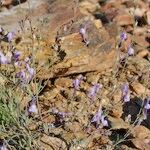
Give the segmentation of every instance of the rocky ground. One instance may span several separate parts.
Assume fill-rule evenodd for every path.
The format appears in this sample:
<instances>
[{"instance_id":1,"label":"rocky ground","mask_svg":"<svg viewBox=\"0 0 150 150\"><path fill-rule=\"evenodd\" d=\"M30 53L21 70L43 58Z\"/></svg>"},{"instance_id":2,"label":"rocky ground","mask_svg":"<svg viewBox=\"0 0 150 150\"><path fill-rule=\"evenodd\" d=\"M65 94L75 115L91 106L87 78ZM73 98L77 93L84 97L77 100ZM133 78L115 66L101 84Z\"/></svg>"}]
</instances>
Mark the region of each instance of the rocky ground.
<instances>
[{"instance_id":1,"label":"rocky ground","mask_svg":"<svg viewBox=\"0 0 150 150\"><path fill-rule=\"evenodd\" d=\"M0 15L0 150L65 150L150 150L150 46L150 0L44 0L1 0Z\"/></svg>"}]
</instances>

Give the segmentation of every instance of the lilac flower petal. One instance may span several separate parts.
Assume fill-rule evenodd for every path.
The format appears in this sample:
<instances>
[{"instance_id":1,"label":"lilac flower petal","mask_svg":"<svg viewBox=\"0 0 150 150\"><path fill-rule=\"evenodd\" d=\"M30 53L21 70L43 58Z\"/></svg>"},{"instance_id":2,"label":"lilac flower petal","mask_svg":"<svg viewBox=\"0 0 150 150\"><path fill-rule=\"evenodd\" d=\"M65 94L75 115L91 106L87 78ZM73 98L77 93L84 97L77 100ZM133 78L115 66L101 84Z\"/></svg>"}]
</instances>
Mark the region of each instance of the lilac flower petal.
<instances>
[{"instance_id":1,"label":"lilac flower petal","mask_svg":"<svg viewBox=\"0 0 150 150\"><path fill-rule=\"evenodd\" d=\"M120 38L122 42L126 40L127 40L127 36L126 32L122 32L120 36Z\"/></svg>"},{"instance_id":2,"label":"lilac flower petal","mask_svg":"<svg viewBox=\"0 0 150 150\"><path fill-rule=\"evenodd\" d=\"M133 56L134 54L134 50L130 45L128 48L128 54L129 56Z\"/></svg>"},{"instance_id":3,"label":"lilac flower petal","mask_svg":"<svg viewBox=\"0 0 150 150\"><path fill-rule=\"evenodd\" d=\"M148 110L150 109L150 104L147 104L143 107Z\"/></svg>"},{"instance_id":4,"label":"lilac flower petal","mask_svg":"<svg viewBox=\"0 0 150 150\"><path fill-rule=\"evenodd\" d=\"M19 61L19 58L21 54L21 52L17 51L15 52L14 52L12 56L12 60L16 62Z\"/></svg>"},{"instance_id":5,"label":"lilac flower petal","mask_svg":"<svg viewBox=\"0 0 150 150\"><path fill-rule=\"evenodd\" d=\"M80 80L79 79L75 79L74 81L73 79L73 86L75 90L78 90L80 85Z\"/></svg>"},{"instance_id":6,"label":"lilac flower petal","mask_svg":"<svg viewBox=\"0 0 150 150\"><path fill-rule=\"evenodd\" d=\"M79 90L81 81L85 78L81 75L79 76L75 79L73 81L74 94L75 96L76 90Z\"/></svg>"},{"instance_id":7,"label":"lilac flower petal","mask_svg":"<svg viewBox=\"0 0 150 150\"><path fill-rule=\"evenodd\" d=\"M25 78L25 72L22 70L16 74L16 77L21 78Z\"/></svg>"},{"instance_id":8,"label":"lilac flower petal","mask_svg":"<svg viewBox=\"0 0 150 150\"><path fill-rule=\"evenodd\" d=\"M102 89L102 85L100 84L95 84L94 86L93 84L93 88L92 86L88 93L88 97L90 98L94 98L99 91L101 87Z\"/></svg>"},{"instance_id":9,"label":"lilac flower petal","mask_svg":"<svg viewBox=\"0 0 150 150\"><path fill-rule=\"evenodd\" d=\"M16 77L21 79L21 82L26 83L27 82L26 73L22 70L20 71L16 74Z\"/></svg>"},{"instance_id":10,"label":"lilac flower petal","mask_svg":"<svg viewBox=\"0 0 150 150\"><path fill-rule=\"evenodd\" d=\"M102 113L101 106L94 116L91 121L92 123L95 122L97 126L100 125L101 122L103 126L108 126L108 121L104 119L104 115Z\"/></svg>"},{"instance_id":11,"label":"lilac flower petal","mask_svg":"<svg viewBox=\"0 0 150 150\"><path fill-rule=\"evenodd\" d=\"M82 36L86 34L86 29L87 28L83 27L79 29L81 30L79 32Z\"/></svg>"},{"instance_id":12,"label":"lilac flower petal","mask_svg":"<svg viewBox=\"0 0 150 150\"><path fill-rule=\"evenodd\" d=\"M145 100L144 108L148 110L149 108L150 110L150 97Z\"/></svg>"},{"instance_id":13,"label":"lilac flower petal","mask_svg":"<svg viewBox=\"0 0 150 150\"><path fill-rule=\"evenodd\" d=\"M130 94L128 92L126 95L125 94L123 98L124 102L129 102L130 100Z\"/></svg>"},{"instance_id":14,"label":"lilac flower petal","mask_svg":"<svg viewBox=\"0 0 150 150\"><path fill-rule=\"evenodd\" d=\"M6 56L4 56L4 55L1 51L0 54L0 64L7 64L8 62L8 60Z\"/></svg>"},{"instance_id":15,"label":"lilac flower petal","mask_svg":"<svg viewBox=\"0 0 150 150\"><path fill-rule=\"evenodd\" d=\"M3 146L0 146L0 150L7 150L6 146L5 145L1 145Z\"/></svg>"},{"instance_id":16,"label":"lilac flower petal","mask_svg":"<svg viewBox=\"0 0 150 150\"><path fill-rule=\"evenodd\" d=\"M35 72L35 70L28 65L30 64L26 64L26 67L31 76L34 76Z\"/></svg>"},{"instance_id":17,"label":"lilac flower petal","mask_svg":"<svg viewBox=\"0 0 150 150\"><path fill-rule=\"evenodd\" d=\"M129 86L127 82L126 84L123 85L122 91L122 95L124 102L129 102L130 100Z\"/></svg>"},{"instance_id":18,"label":"lilac flower petal","mask_svg":"<svg viewBox=\"0 0 150 150\"><path fill-rule=\"evenodd\" d=\"M11 42L13 40L15 33L13 32L9 32L7 35L8 41Z\"/></svg>"},{"instance_id":19,"label":"lilac flower petal","mask_svg":"<svg viewBox=\"0 0 150 150\"><path fill-rule=\"evenodd\" d=\"M26 68L29 74L28 77L28 81L31 81L35 74L35 70L28 65L30 64L26 64Z\"/></svg>"},{"instance_id":20,"label":"lilac flower petal","mask_svg":"<svg viewBox=\"0 0 150 150\"><path fill-rule=\"evenodd\" d=\"M33 96L31 101L29 103L28 111L29 113L33 113L37 114L38 113L38 109L36 103L36 98L37 97Z\"/></svg>"},{"instance_id":21,"label":"lilac flower petal","mask_svg":"<svg viewBox=\"0 0 150 150\"><path fill-rule=\"evenodd\" d=\"M108 121L104 119L104 116L101 116L101 121L103 125L104 126L108 126Z\"/></svg>"},{"instance_id":22,"label":"lilac flower petal","mask_svg":"<svg viewBox=\"0 0 150 150\"><path fill-rule=\"evenodd\" d=\"M29 113L33 113L37 114L38 112L38 111L37 107L35 103L33 103L29 106L28 111Z\"/></svg>"},{"instance_id":23,"label":"lilac flower petal","mask_svg":"<svg viewBox=\"0 0 150 150\"><path fill-rule=\"evenodd\" d=\"M87 29L86 25L83 27L81 27L79 32L81 35L85 44L87 45L85 46L88 46L90 42L88 39Z\"/></svg>"}]
</instances>

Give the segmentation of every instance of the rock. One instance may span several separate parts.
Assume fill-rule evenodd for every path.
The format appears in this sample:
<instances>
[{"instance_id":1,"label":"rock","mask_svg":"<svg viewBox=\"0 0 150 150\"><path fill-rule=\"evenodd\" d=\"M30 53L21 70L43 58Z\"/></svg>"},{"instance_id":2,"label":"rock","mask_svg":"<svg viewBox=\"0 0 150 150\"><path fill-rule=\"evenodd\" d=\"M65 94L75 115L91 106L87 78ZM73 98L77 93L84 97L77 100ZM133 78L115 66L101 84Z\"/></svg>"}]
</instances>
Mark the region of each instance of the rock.
<instances>
[{"instance_id":1,"label":"rock","mask_svg":"<svg viewBox=\"0 0 150 150\"><path fill-rule=\"evenodd\" d=\"M92 84L98 83L98 81L100 77L100 75L99 74L89 73L86 75L87 82L90 83L94 83Z\"/></svg>"},{"instance_id":2,"label":"rock","mask_svg":"<svg viewBox=\"0 0 150 150\"><path fill-rule=\"evenodd\" d=\"M12 6L15 5L13 6L20 5L18 4L28 1L26 0L18 0L20 1L16 0L1 0L1 6L6 6L4 7L10 8L10 6Z\"/></svg>"},{"instance_id":3,"label":"rock","mask_svg":"<svg viewBox=\"0 0 150 150\"><path fill-rule=\"evenodd\" d=\"M81 13L85 15L89 15L93 12L97 10L99 7L99 6L97 2L87 1L84 1L80 2L80 9Z\"/></svg>"},{"instance_id":4,"label":"rock","mask_svg":"<svg viewBox=\"0 0 150 150\"><path fill-rule=\"evenodd\" d=\"M57 95L58 93L59 95L59 90L56 88L52 88L54 89L50 89L44 92L44 94L39 98L45 99L43 100L48 100L53 101L53 100Z\"/></svg>"},{"instance_id":5,"label":"rock","mask_svg":"<svg viewBox=\"0 0 150 150\"><path fill-rule=\"evenodd\" d=\"M147 30L145 27L138 27L138 26L134 29L133 34L136 35L142 35L140 34L144 35L142 34L148 31Z\"/></svg>"},{"instance_id":6,"label":"rock","mask_svg":"<svg viewBox=\"0 0 150 150\"><path fill-rule=\"evenodd\" d=\"M149 11L148 10L146 14L147 16L147 22L149 26L150 24L150 10Z\"/></svg>"},{"instance_id":7,"label":"rock","mask_svg":"<svg viewBox=\"0 0 150 150\"><path fill-rule=\"evenodd\" d=\"M121 105L119 107L118 104L116 108L115 106L112 110L110 115L115 118L120 118L121 117L123 113L123 109Z\"/></svg>"},{"instance_id":8,"label":"rock","mask_svg":"<svg viewBox=\"0 0 150 150\"><path fill-rule=\"evenodd\" d=\"M132 137L144 139L146 138L150 138L150 130L147 128L141 125L139 126L135 126L131 132L131 134L134 136Z\"/></svg>"},{"instance_id":9,"label":"rock","mask_svg":"<svg viewBox=\"0 0 150 150\"><path fill-rule=\"evenodd\" d=\"M19 21L23 20L24 21L28 18L30 10L29 11L29 6L27 2L22 4L21 4L8 10L6 10L2 12L0 12L0 17L1 21L0 24L4 29L11 30L18 29L20 28L19 23ZM39 0L31 0L30 3L31 9L32 11L35 10L36 6L37 8L41 5L45 4L46 0L42 0L44 1L42 2ZM41 9L37 15L41 15L43 13ZM12 2L12 0L8 3L7 1L7 4L11 4ZM35 17L34 15L33 17Z\"/></svg>"},{"instance_id":10,"label":"rock","mask_svg":"<svg viewBox=\"0 0 150 150\"><path fill-rule=\"evenodd\" d=\"M128 129L129 128L129 124L124 121L124 120L120 118L116 118L109 116L108 117L108 121L109 119L112 129L118 130L116 129Z\"/></svg>"},{"instance_id":11,"label":"rock","mask_svg":"<svg viewBox=\"0 0 150 150\"><path fill-rule=\"evenodd\" d=\"M122 26L129 25L133 25L134 23L134 18L129 14L119 14L121 15L117 15L114 19L117 23L118 25Z\"/></svg>"},{"instance_id":12,"label":"rock","mask_svg":"<svg viewBox=\"0 0 150 150\"><path fill-rule=\"evenodd\" d=\"M27 16L28 19L32 19L31 25L33 24L38 27L39 33L42 33L41 38L45 38L45 47L40 40L40 45L42 48L35 56L36 60L38 58L39 62L37 62L39 65L37 69L40 70L37 75L37 77L45 79L47 78L51 78L60 76L64 76L72 74L88 72L95 71L100 71L100 72L112 67L116 58L115 43L114 37L112 38L110 37L108 32L105 28L97 29L92 21L87 17L81 16L76 5L73 0L61 0L53 1L49 2L48 0L41 1L37 1L31 0L31 9L32 13L28 13L28 3L24 3L11 9L10 10L12 14L4 12L1 13L0 18L2 21L0 24L9 29L9 27L17 27L16 21L17 22L21 20ZM29 30L25 35L22 35L22 40L17 46L19 50L23 52L31 46L33 46L32 40L27 36L31 34ZM87 24L88 41L90 42L88 48L83 41L82 43L82 38L79 32L81 25ZM60 40L61 50L58 57L54 50L50 48L55 41L57 35ZM46 65L52 57L51 63L55 64L48 68ZM38 44L34 43L34 48L39 47L39 42ZM18 13L17 17L13 13ZM19 11L21 8L22 12L20 14ZM33 53L28 51L30 55ZM7 19L4 19L4 16L7 17ZM37 31L34 31L35 36Z\"/></svg>"},{"instance_id":13,"label":"rock","mask_svg":"<svg viewBox=\"0 0 150 150\"><path fill-rule=\"evenodd\" d=\"M13 0L1 0L1 6L8 6L12 4Z\"/></svg>"},{"instance_id":14,"label":"rock","mask_svg":"<svg viewBox=\"0 0 150 150\"><path fill-rule=\"evenodd\" d=\"M150 148L150 130L145 127L140 125L141 126L135 126L131 132L131 133L134 138L131 140L132 142L135 146L137 148L141 150L149 150Z\"/></svg>"},{"instance_id":15,"label":"rock","mask_svg":"<svg viewBox=\"0 0 150 150\"><path fill-rule=\"evenodd\" d=\"M149 53L150 52L146 49L141 51L137 54L137 56L142 58L146 57Z\"/></svg>"},{"instance_id":16,"label":"rock","mask_svg":"<svg viewBox=\"0 0 150 150\"><path fill-rule=\"evenodd\" d=\"M143 85L138 82L133 82L131 85L131 86L136 94L140 96L145 94L148 95L149 95L150 91L150 90L144 87Z\"/></svg>"},{"instance_id":17,"label":"rock","mask_svg":"<svg viewBox=\"0 0 150 150\"><path fill-rule=\"evenodd\" d=\"M137 7L134 11L134 15L140 17L142 17L146 11L146 9L144 8L139 8Z\"/></svg>"},{"instance_id":18,"label":"rock","mask_svg":"<svg viewBox=\"0 0 150 150\"><path fill-rule=\"evenodd\" d=\"M56 87L66 88L74 86L73 85L73 81L72 80L68 78L62 78L64 77L56 79L55 84Z\"/></svg>"},{"instance_id":19,"label":"rock","mask_svg":"<svg viewBox=\"0 0 150 150\"><path fill-rule=\"evenodd\" d=\"M137 71L140 72L138 71L142 72L145 72L146 71L145 67L146 69L148 65L149 67L149 61L143 58L139 57L133 57L128 59L130 64L134 65Z\"/></svg>"},{"instance_id":20,"label":"rock","mask_svg":"<svg viewBox=\"0 0 150 150\"><path fill-rule=\"evenodd\" d=\"M89 21L88 23L87 21L88 27L88 39L90 43L88 47L82 41L82 39L79 33L74 33L61 37L61 48L64 52L65 56L61 62L55 65L47 71L42 68L41 69L38 75L38 77L49 78L61 76L66 76L66 75L82 73L94 71L98 71L100 72L112 67L115 61L115 59L117 55L115 49L115 40L110 38L108 33L105 29L99 30ZM78 28L78 30L76 29L74 30L80 31L79 30L79 25L75 27Z\"/></svg>"},{"instance_id":21,"label":"rock","mask_svg":"<svg viewBox=\"0 0 150 150\"><path fill-rule=\"evenodd\" d=\"M97 28L98 29L102 27L103 26L101 20L97 19L93 21L95 22L94 23Z\"/></svg>"},{"instance_id":22,"label":"rock","mask_svg":"<svg viewBox=\"0 0 150 150\"><path fill-rule=\"evenodd\" d=\"M67 146L65 142L62 140L60 139L62 138L57 138L57 136L55 137L49 136L45 134L43 134L40 139L40 144L39 142L40 148L41 149L50 150L57 149L55 150L60 149L62 149L67 150Z\"/></svg>"},{"instance_id":23,"label":"rock","mask_svg":"<svg viewBox=\"0 0 150 150\"><path fill-rule=\"evenodd\" d=\"M145 36L141 35L136 35L138 36L133 36L133 39L132 37L133 42L134 42L140 46L146 48L150 45L148 41L147 41Z\"/></svg>"},{"instance_id":24,"label":"rock","mask_svg":"<svg viewBox=\"0 0 150 150\"><path fill-rule=\"evenodd\" d=\"M56 36L56 34L61 27L64 28L64 26L70 24L79 14L78 8L76 4L73 0L55 0L57 1L49 0L42 0L44 1L38 0L31 0L29 3L27 2L24 3L12 8L13 9L7 10L9 11L0 12L0 21L1 19L0 25L6 29L11 31L12 30L16 29L17 31L21 27L25 28L23 29L30 28L30 25L38 27L39 30L44 34L42 34L45 38L45 36L49 36L49 40L50 39L54 41ZM29 4L30 2L30 6L29 8ZM28 21L31 20L33 21Z\"/></svg>"},{"instance_id":25,"label":"rock","mask_svg":"<svg viewBox=\"0 0 150 150\"><path fill-rule=\"evenodd\" d=\"M120 101L122 97L122 93L121 89L118 89L118 91L117 89L115 93L114 91L113 98L114 102L116 103L120 102Z\"/></svg>"},{"instance_id":26,"label":"rock","mask_svg":"<svg viewBox=\"0 0 150 150\"><path fill-rule=\"evenodd\" d=\"M149 150L150 149L150 145L149 142L150 144L150 139L146 139L136 138L130 141L132 141L132 142L135 146L137 148L140 150Z\"/></svg>"}]
</instances>

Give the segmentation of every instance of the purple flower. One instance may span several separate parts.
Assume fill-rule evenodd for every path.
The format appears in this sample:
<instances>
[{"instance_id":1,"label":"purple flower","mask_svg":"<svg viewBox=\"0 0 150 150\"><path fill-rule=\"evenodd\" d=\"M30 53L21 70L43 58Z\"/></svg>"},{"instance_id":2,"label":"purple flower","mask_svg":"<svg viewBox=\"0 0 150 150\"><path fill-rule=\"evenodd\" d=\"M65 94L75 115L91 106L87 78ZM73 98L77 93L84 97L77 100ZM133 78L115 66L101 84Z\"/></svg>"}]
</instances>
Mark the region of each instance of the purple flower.
<instances>
[{"instance_id":1,"label":"purple flower","mask_svg":"<svg viewBox=\"0 0 150 150\"><path fill-rule=\"evenodd\" d=\"M16 62L20 61L19 60L19 58L21 54L21 52L17 51L15 52L13 52L12 55L12 60Z\"/></svg>"},{"instance_id":2,"label":"purple flower","mask_svg":"<svg viewBox=\"0 0 150 150\"><path fill-rule=\"evenodd\" d=\"M0 150L7 150L6 146L4 145L0 145Z\"/></svg>"},{"instance_id":3,"label":"purple flower","mask_svg":"<svg viewBox=\"0 0 150 150\"><path fill-rule=\"evenodd\" d=\"M15 34L14 32L9 32L7 35L8 42L12 42L13 38L14 38Z\"/></svg>"},{"instance_id":4,"label":"purple flower","mask_svg":"<svg viewBox=\"0 0 150 150\"><path fill-rule=\"evenodd\" d=\"M102 88L102 85L97 83L93 85L93 88L92 86L88 93L88 97L91 99L94 99L99 90Z\"/></svg>"},{"instance_id":5,"label":"purple flower","mask_svg":"<svg viewBox=\"0 0 150 150\"><path fill-rule=\"evenodd\" d=\"M78 79L74 79L73 82L73 86L75 90L78 90L80 85L80 82L82 82Z\"/></svg>"},{"instance_id":6,"label":"purple flower","mask_svg":"<svg viewBox=\"0 0 150 150\"><path fill-rule=\"evenodd\" d=\"M73 80L73 86L75 90L79 90L80 84L84 77L81 75L79 77Z\"/></svg>"},{"instance_id":7,"label":"purple flower","mask_svg":"<svg viewBox=\"0 0 150 150\"><path fill-rule=\"evenodd\" d=\"M81 26L79 33L83 36L85 36L86 32L86 26L82 27Z\"/></svg>"},{"instance_id":8,"label":"purple flower","mask_svg":"<svg viewBox=\"0 0 150 150\"><path fill-rule=\"evenodd\" d=\"M38 109L36 103L36 98L34 96L31 101L29 102L28 113L30 114L34 114L32 113L37 114L38 113Z\"/></svg>"},{"instance_id":9,"label":"purple flower","mask_svg":"<svg viewBox=\"0 0 150 150\"><path fill-rule=\"evenodd\" d=\"M0 140L0 150L7 150L6 145L4 140Z\"/></svg>"},{"instance_id":10,"label":"purple flower","mask_svg":"<svg viewBox=\"0 0 150 150\"><path fill-rule=\"evenodd\" d=\"M103 114L101 117L101 122L103 126L108 126L108 121L103 118L105 118Z\"/></svg>"},{"instance_id":11,"label":"purple flower","mask_svg":"<svg viewBox=\"0 0 150 150\"><path fill-rule=\"evenodd\" d=\"M133 56L134 54L134 50L130 45L128 48L128 54L129 56Z\"/></svg>"},{"instance_id":12,"label":"purple flower","mask_svg":"<svg viewBox=\"0 0 150 150\"><path fill-rule=\"evenodd\" d=\"M90 42L88 40L87 28L86 25L83 27L81 27L79 32L81 35L83 39L83 41L86 45L87 46L88 46Z\"/></svg>"},{"instance_id":13,"label":"purple flower","mask_svg":"<svg viewBox=\"0 0 150 150\"><path fill-rule=\"evenodd\" d=\"M26 83L27 81L26 77L26 73L22 70L20 71L16 74L17 79L18 78L20 78L23 83Z\"/></svg>"},{"instance_id":14,"label":"purple flower","mask_svg":"<svg viewBox=\"0 0 150 150\"><path fill-rule=\"evenodd\" d=\"M8 59L7 59L5 55L4 57L4 55L0 50L0 64L7 64L8 63Z\"/></svg>"},{"instance_id":15,"label":"purple flower","mask_svg":"<svg viewBox=\"0 0 150 150\"><path fill-rule=\"evenodd\" d=\"M149 109L150 111L150 97L146 99L145 102L143 111L144 119L147 119L147 114Z\"/></svg>"},{"instance_id":16,"label":"purple flower","mask_svg":"<svg viewBox=\"0 0 150 150\"><path fill-rule=\"evenodd\" d=\"M126 84L123 85L122 91L122 95L124 102L129 102L130 100L129 86L127 82Z\"/></svg>"},{"instance_id":17,"label":"purple flower","mask_svg":"<svg viewBox=\"0 0 150 150\"><path fill-rule=\"evenodd\" d=\"M16 77L21 79L21 82L24 83L29 83L32 79L35 73L34 69L33 68L29 68L31 67L27 64L26 63L26 68L28 72L28 73L24 71L26 70L22 70L16 74Z\"/></svg>"},{"instance_id":18,"label":"purple flower","mask_svg":"<svg viewBox=\"0 0 150 150\"><path fill-rule=\"evenodd\" d=\"M125 118L125 122L126 122L130 123L131 121L131 116L132 118L131 114L127 114L129 115Z\"/></svg>"},{"instance_id":19,"label":"purple flower","mask_svg":"<svg viewBox=\"0 0 150 150\"><path fill-rule=\"evenodd\" d=\"M35 70L28 65L30 64L26 64L26 68L30 75L29 80L33 80L32 79L35 74Z\"/></svg>"},{"instance_id":20,"label":"purple flower","mask_svg":"<svg viewBox=\"0 0 150 150\"><path fill-rule=\"evenodd\" d=\"M100 107L96 114L94 116L91 121L92 123L95 122L98 127L100 124L101 122L103 126L108 126L108 121L104 119L106 117L102 114L102 110L101 107Z\"/></svg>"},{"instance_id":21,"label":"purple flower","mask_svg":"<svg viewBox=\"0 0 150 150\"><path fill-rule=\"evenodd\" d=\"M29 64L26 64L26 68L28 72L32 75L34 75L34 71L35 73L34 69L29 66Z\"/></svg>"},{"instance_id":22,"label":"purple flower","mask_svg":"<svg viewBox=\"0 0 150 150\"><path fill-rule=\"evenodd\" d=\"M150 110L150 97L146 99L145 103L144 108L148 110L149 108Z\"/></svg>"},{"instance_id":23,"label":"purple flower","mask_svg":"<svg viewBox=\"0 0 150 150\"><path fill-rule=\"evenodd\" d=\"M127 41L127 35L125 31L121 33L120 38L121 42L125 41L126 39Z\"/></svg>"}]
</instances>

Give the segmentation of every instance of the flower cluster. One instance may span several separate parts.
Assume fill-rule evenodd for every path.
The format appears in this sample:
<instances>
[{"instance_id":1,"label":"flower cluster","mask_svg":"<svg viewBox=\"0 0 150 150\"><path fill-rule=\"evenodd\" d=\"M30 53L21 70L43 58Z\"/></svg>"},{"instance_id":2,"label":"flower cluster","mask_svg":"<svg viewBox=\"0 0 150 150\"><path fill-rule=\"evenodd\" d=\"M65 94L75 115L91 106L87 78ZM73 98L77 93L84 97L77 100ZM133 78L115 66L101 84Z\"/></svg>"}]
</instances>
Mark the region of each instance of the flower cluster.
<instances>
[{"instance_id":1,"label":"flower cluster","mask_svg":"<svg viewBox=\"0 0 150 150\"><path fill-rule=\"evenodd\" d=\"M33 114L37 114L38 112L37 103L36 105L37 101L36 103L36 99L33 95L31 102L30 100L28 108L28 113L29 115Z\"/></svg>"},{"instance_id":2,"label":"flower cluster","mask_svg":"<svg viewBox=\"0 0 150 150\"><path fill-rule=\"evenodd\" d=\"M124 31L123 31L120 36L121 43L122 42L127 40L127 33Z\"/></svg>"},{"instance_id":3,"label":"flower cluster","mask_svg":"<svg viewBox=\"0 0 150 150\"><path fill-rule=\"evenodd\" d=\"M79 33L81 34L83 41L86 45L87 46L88 46L90 42L89 43L87 31L87 26L86 25L82 27L81 26Z\"/></svg>"},{"instance_id":4,"label":"flower cluster","mask_svg":"<svg viewBox=\"0 0 150 150\"><path fill-rule=\"evenodd\" d=\"M35 74L35 70L31 67L30 66L28 63L29 61L24 60L26 61L25 64L25 69L20 70L16 75L16 77L20 79L22 84L23 82L25 84L30 82L33 78Z\"/></svg>"},{"instance_id":5,"label":"flower cluster","mask_svg":"<svg viewBox=\"0 0 150 150\"><path fill-rule=\"evenodd\" d=\"M95 122L97 127L98 126L101 124L105 127L109 126L108 125L108 121L106 119L105 121L105 116L104 116L101 108L100 106L98 110L92 119L91 121L92 123Z\"/></svg>"},{"instance_id":6,"label":"flower cluster","mask_svg":"<svg viewBox=\"0 0 150 150\"><path fill-rule=\"evenodd\" d=\"M6 145L4 141L5 140L0 140L0 150L7 150Z\"/></svg>"},{"instance_id":7,"label":"flower cluster","mask_svg":"<svg viewBox=\"0 0 150 150\"><path fill-rule=\"evenodd\" d=\"M145 100L143 112L144 118L145 119L147 119L147 114L149 109L150 111L150 97L149 97Z\"/></svg>"},{"instance_id":8,"label":"flower cluster","mask_svg":"<svg viewBox=\"0 0 150 150\"><path fill-rule=\"evenodd\" d=\"M12 42L13 38L14 40L15 33L14 32L10 32L7 34L7 38L8 42Z\"/></svg>"},{"instance_id":9,"label":"flower cluster","mask_svg":"<svg viewBox=\"0 0 150 150\"><path fill-rule=\"evenodd\" d=\"M119 45L119 47L120 47L122 43L128 39L127 34L124 30L120 35L120 41L121 41ZM130 46L132 45L128 45L127 52L128 50L128 56L133 56L135 53L134 49Z\"/></svg>"},{"instance_id":10,"label":"flower cluster","mask_svg":"<svg viewBox=\"0 0 150 150\"><path fill-rule=\"evenodd\" d=\"M92 100L94 100L96 96L96 95L102 87L102 84L97 83L92 86L94 87L91 87L88 93L88 97Z\"/></svg>"},{"instance_id":11,"label":"flower cluster","mask_svg":"<svg viewBox=\"0 0 150 150\"><path fill-rule=\"evenodd\" d=\"M8 64L8 60L6 56L0 51L0 64Z\"/></svg>"},{"instance_id":12,"label":"flower cluster","mask_svg":"<svg viewBox=\"0 0 150 150\"><path fill-rule=\"evenodd\" d=\"M81 81L85 78L81 75L80 75L75 79L73 81L74 94L75 96L76 91L79 90Z\"/></svg>"},{"instance_id":13,"label":"flower cluster","mask_svg":"<svg viewBox=\"0 0 150 150\"><path fill-rule=\"evenodd\" d=\"M131 46L130 44L128 47L128 56L133 56L135 52L134 51L134 50Z\"/></svg>"},{"instance_id":14,"label":"flower cluster","mask_svg":"<svg viewBox=\"0 0 150 150\"><path fill-rule=\"evenodd\" d=\"M129 88L129 84L127 83L125 83L122 88L122 98L124 102L129 102L130 100L130 95Z\"/></svg>"}]
</instances>

